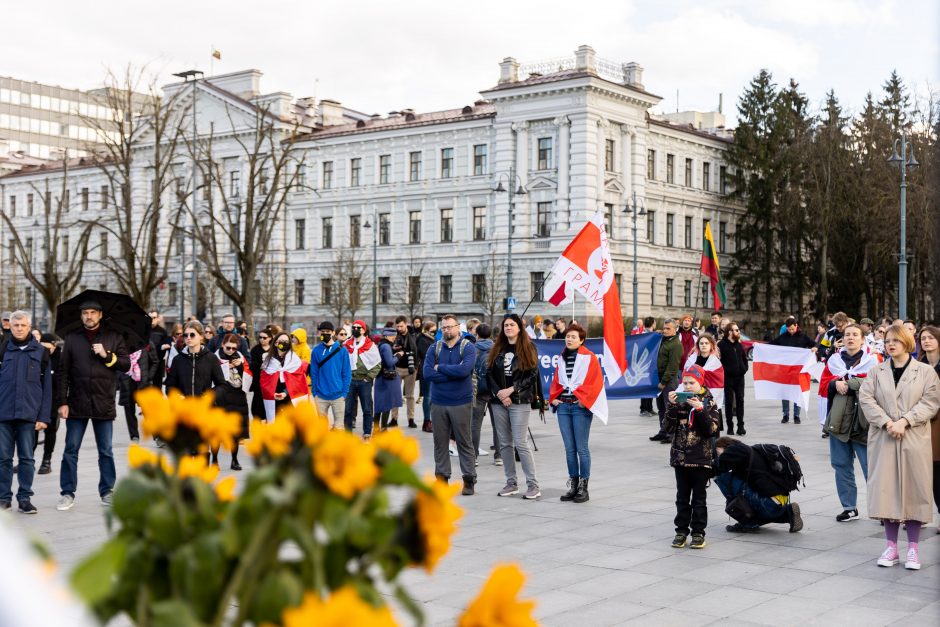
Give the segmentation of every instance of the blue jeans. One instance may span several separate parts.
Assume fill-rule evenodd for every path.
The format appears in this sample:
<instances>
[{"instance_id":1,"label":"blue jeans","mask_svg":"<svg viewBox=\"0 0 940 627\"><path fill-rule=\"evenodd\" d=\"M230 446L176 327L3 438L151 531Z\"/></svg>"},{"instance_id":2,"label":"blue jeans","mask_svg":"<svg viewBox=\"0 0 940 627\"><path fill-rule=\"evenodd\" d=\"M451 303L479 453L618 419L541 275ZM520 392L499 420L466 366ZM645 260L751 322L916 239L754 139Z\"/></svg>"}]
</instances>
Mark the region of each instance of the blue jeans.
<instances>
[{"instance_id":1,"label":"blue jeans","mask_svg":"<svg viewBox=\"0 0 940 627\"><path fill-rule=\"evenodd\" d=\"M742 523L738 521L741 526L747 528L756 528L765 524L777 522L787 523L787 506L781 505L773 498L761 496L752 490L744 480L733 476L731 472L725 472L715 477L714 481L727 501L743 492L748 502L755 514L755 521L748 523Z\"/></svg>"},{"instance_id":2,"label":"blue jeans","mask_svg":"<svg viewBox=\"0 0 940 627\"><path fill-rule=\"evenodd\" d=\"M853 460L857 457L863 474L867 482L867 445L852 441L843 442L830 435L829 441L831 465L835 472L835 477L838 496L844 510L856 509L857 497L857 489L855 479L855 473Z\"/></svg>"},{"instance_id":3,"label":"blue jeans","mask_svg":"<svg viewBox=\"0 0 940 627\"><path fill-rule=\"evenodd\" d=\"M353 432L353 422L357 409L357 402L362 405L363 421L363 433L366 435L371 435L373 423L373 381L369 380L352 380L350 386L346 401L344 420L344 424L346 431Z\"/></svg>"},{"instance_id":4,"label":"blue jeans","mask_svg":"<svg viewBox=\"0 0 940 627\"><path fill-rule=\"evenodd\" d=\"M590 410L576 403L562 403L557 406L557 415L558 423L565 449L568 472L569 477L578 477L589 480L591 460L588 443L592 419L592 414Z\"/></svg>"},{"instance_id":5,"label":"blue jeans","mask_svg":"<svg viewBox=\"0 0 940 627\"><path fill-rule=\"evenodd\" d=\"M66 419L66 430L65 449L61 466L60 481L61 495L75 496L77 485L77 468L79 452L89 421L92 425L98 452L98 464L100 477L98 487L99 495L103 497L113 491L116 480L116 472L112 450L113 420L71 419Z\"/></svg>"},{"instance_id":6,"label":"blue jeans","mask_svg":"<svg viewBox=\"0 0 940 627\"><path fill-rule=\"evenodd\" d=\"M782 402L782 415L788 418L790 405L790 401L784 400ZM794 419L799 419L801 409L799 405L793 402L793 415Z\"/></svg>"},{"instance_id":7,"label":"blue jeans","mask_svg":"<svg viewBox=\"0 0 940 627\"><path fill-rule=\"evenodd\" d=\"M425 421L431 422L430 382L422 378L419 382L419 388L422 399L422 409L424 422Z\"/></svg>"},{"instance_id":8,"label":"blue jeans","mask_svg":"<svg viewBox=\"0 0 940 627\"><path fill-rule=\"evenodd\" d=\"M0 421L0 501L10 502L12 497L13 459L15 447L19 462L17 475L18 487L16 497L18 501L26 500L33 496L31 488L34 476L34 466L33 451L35 436L35 423L23 420Z\"/></svg>"}]
</instances>

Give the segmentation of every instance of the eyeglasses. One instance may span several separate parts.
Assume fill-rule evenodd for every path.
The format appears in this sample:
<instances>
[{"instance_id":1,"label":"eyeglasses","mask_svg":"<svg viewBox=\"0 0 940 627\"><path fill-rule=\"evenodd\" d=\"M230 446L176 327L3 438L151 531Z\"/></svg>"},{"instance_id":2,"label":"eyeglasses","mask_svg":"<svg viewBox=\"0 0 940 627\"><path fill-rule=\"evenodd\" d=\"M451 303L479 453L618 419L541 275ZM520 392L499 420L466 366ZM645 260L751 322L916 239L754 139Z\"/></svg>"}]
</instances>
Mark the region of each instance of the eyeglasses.
<instances>
[{"instance_id":1,"label":"eyeglasses","mask_svg":"<svg viewBox=\"0 0 940 627\"><path fill-rule=\"evenodd\" d=\"M192 333L186 333L182 335L186 338L194 338L198 337L198 334L194 332L190 332Z\"/></svg>"},{"instance_id":2,"label":"eyeglasses","mask_svg":"<svg viewBox=\"0 0 940 627\"><path fill-rule=\"evenodd\" d=\"M443 326L443 324L440 328L443 330L449 330L454 328L458 328L458 325L451 325Z\"/></svg>"}]
</instances>

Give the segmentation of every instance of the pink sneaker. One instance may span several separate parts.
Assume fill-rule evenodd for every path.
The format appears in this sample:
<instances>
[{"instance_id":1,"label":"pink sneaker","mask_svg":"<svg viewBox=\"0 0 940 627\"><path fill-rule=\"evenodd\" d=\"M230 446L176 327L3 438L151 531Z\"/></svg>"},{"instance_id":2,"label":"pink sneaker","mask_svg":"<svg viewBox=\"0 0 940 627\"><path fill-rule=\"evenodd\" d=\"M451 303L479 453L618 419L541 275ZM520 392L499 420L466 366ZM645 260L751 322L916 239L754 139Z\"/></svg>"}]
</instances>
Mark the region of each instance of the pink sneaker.
<instances>
[{"instance_id":1,"label":"pink sneaker","mask_svg":"<svg viewBox=\"0 0 940 627\"><path fill-rule=\"evenodd\" d=\"M877 561L877 565L881 567L890 567L899 564L899 553L896 545L888 545L888 546Z\"/></svg>"},{"instance_id":2,"label":"pink sneaker","mask_svg":"<svg viewBox=\"0 0 940 627\"><path fill-rule=\"evenodd\" d=\"M918 554L918 549L915 547L910 547L907 553L905 565L905 568L911 570L919 570L921 567L921 565Z\"/></svg>"}]
</instances>

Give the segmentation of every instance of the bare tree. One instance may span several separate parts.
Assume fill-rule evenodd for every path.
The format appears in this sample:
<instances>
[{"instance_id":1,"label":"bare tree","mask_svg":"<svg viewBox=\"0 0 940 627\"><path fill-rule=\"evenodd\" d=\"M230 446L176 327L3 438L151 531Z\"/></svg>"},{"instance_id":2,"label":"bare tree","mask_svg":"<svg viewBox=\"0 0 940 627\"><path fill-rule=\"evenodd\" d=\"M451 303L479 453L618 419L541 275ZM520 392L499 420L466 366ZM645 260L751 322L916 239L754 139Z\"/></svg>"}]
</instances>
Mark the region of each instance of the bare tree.
<instances>
[{"instance_id":1,"label":"bare tree","mask_svg":"<svg viewBox=\"0 0 940 627\"><path fill-rule=\"evenodd\" d=\"M99 193L104 219L96 224L115 237L118 243L116 254L106 256L99 262L116 277L120 288L142 306L148 306L153 292L166 279L171 247L160 235L162 229L177 227L180 213L179 203L164 203L164 196L169 192L178 197L181 183L175 170L175 163L179 158L178 150L182 135L178 93L166 99L146 68L135 68L129 65L119 74L109 70L103 89L98 92L113 117L106 119L92 115L82 115L83 124L95 130L98 138L96 162L108 183ZM141 184L140 170L146 170L145 183Z\"/></svg>"},{"instance_id":2,"label":"bare tree","mask_svg":"<svg viewBox=\"0 0 940 627\"><path fill-rule=\"evenodd\" d=\"M482 272L477 279L471 279L479 282L477 287L472 286L474 302L481 305L490 325L494 324L496 314L502 310L502 298L505 294L506 276L505 264L497 256L494 248L487 259Z\"/></svg>"},{"instance_id":3,"label":"bare tree","mask_svg":"<svg viewBox=\"0 0 940 627\"><path fill-rule=\"evenodd\" d=\"M355 318L358 311L360 311L364 303L363 298L364 288L368 287L364 281L367 264L363 261L362 250L355 248L342 248L335 251L332 261L328 267L328 275L331 280L330 287L329 302L324 302L338 321L342 321L347 312L351 318Z\"/></svg>"},{"instance_id":4,"label":"bare tree","mask_svg":"<svg viewBox=\"0 0 940 627\"><path fill-rule=\"evenodd\" d=\"M286 268L279 264L267 263L258 269L257 302L260 307L268 317L268 322L279 321L283 327L286 321L288 298Z\"/></svg>"},{"instance_id":5,"label":"bare tree","mask_svg":"<svg viewBox=\"0 0 940 627\"><path fill-rule=\"evenodd\" d=\"M31 226L22 234L5 209L0 215L12 239L11 255L14 262L22 271L25 278L42 297L45 305L51 313L51 328L55 326L56 307L73 294L80 284L89 251L89 239L93 226L69 218L69 162L67 156L64 160L59 195L53 198L47 178L42 189L33 184L34 194L41 199L42 212ZM37 244L45 251L44 258L37 264L35 248ZM70 233L76 233L77 237L70 241ZM38 236L39 242L33 239Z\"/></svg>"},{"instance_id":6,"label":"bare tree","mask_svg":"<svg viewBox=\"0 0 940 627\"><path fill-rule=\"evenodd\" d=\"M406 265L395 283L395 290L396 302L403 306L410 319L423 312L423 308L431 300L431 288L430 281L425 278L425 271L426 263L411 252Z\"/></svg>"}]
</instances>

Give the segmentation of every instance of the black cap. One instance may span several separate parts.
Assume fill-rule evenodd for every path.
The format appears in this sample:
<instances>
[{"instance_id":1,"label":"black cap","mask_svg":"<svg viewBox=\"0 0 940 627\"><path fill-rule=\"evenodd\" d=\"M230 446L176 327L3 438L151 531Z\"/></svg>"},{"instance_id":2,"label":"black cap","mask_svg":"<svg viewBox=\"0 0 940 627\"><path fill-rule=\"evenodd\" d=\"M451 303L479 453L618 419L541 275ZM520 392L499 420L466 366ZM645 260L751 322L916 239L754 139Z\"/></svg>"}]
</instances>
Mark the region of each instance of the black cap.
<instances>
[{"instance_id":1,"label":"black cap","mask_svg":"<svg viewBox=\"0 0 940 627\"><path fill-rule=\"evenodd\" d=\"M329 321L323 321L319 323L317 329L320 331L326 330L330 331L334 331L334 325Z\"/></svg>"},{"instance_id":2,"label":"black cap","mask_svg":"<svg viewBox=\"0 0 940 627\"><path fill-rule=\"evenodd\" d=\"M54 344L60 340L55 334L46 332L48 333L42 333L40 338L40 342L43 343Z\"/></svg>"},{"instance_id":3,"label":"black cap","mask_svg":"<svg viewBox=\"0 0 940 627\"><path fill-rule=\"evenodd\" d=\"M79 310L82 311L88 309L92 309L100 311L103 311L103 307L98 301L94 300L86 300L81 303Z\"/></svg>"}]
</instances>

